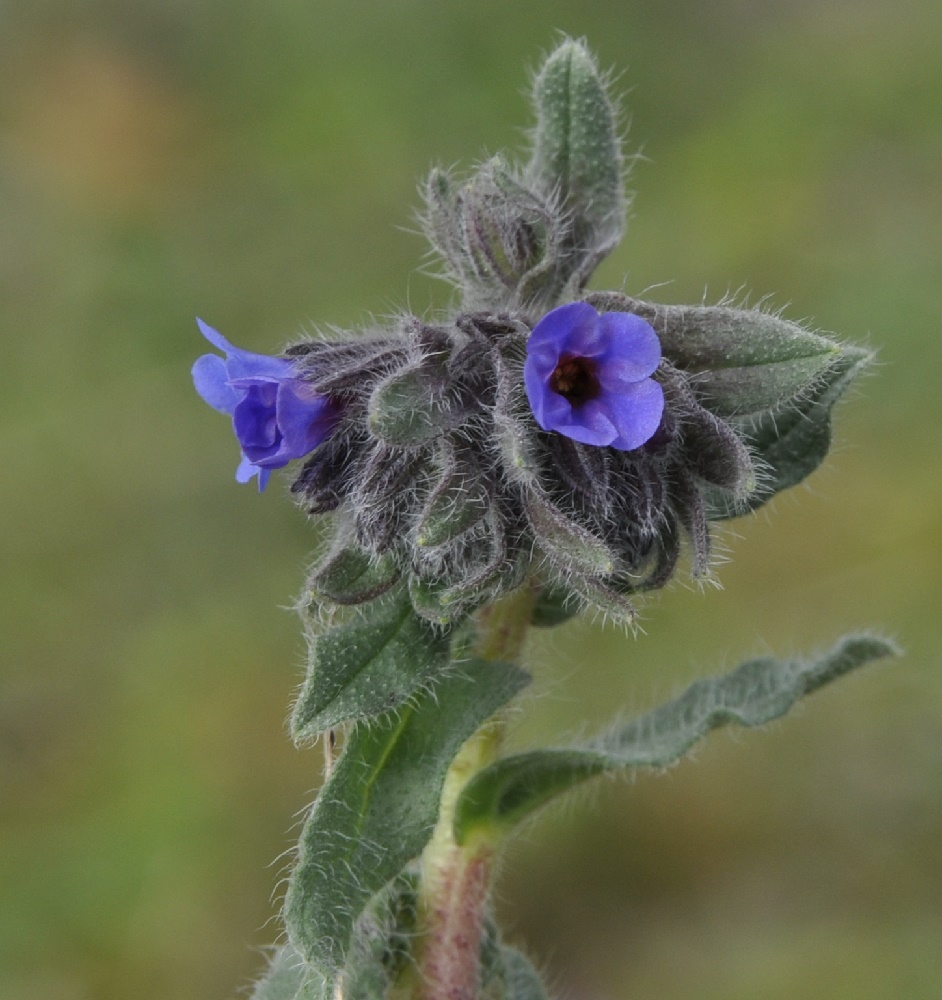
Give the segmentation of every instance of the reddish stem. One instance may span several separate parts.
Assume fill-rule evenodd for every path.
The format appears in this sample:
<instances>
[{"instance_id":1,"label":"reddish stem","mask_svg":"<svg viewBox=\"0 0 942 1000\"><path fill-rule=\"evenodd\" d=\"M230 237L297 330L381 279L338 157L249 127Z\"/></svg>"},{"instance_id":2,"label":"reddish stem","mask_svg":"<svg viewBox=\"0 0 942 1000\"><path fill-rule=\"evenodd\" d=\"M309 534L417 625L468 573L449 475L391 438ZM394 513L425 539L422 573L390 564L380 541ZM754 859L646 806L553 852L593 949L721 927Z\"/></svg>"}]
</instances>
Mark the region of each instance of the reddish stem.
<instances>
[{"instance_id":1,"label":"reddish stem","mask_svg":"<svg viewBox=\"0 0 942 1000\"><path fill-rule=\"evenodd\" d=\"M447 852L434 876L437 882L433 903L425 915L426 929L419 969L422 980L422 1000L478 1000L480 985L480 948L490 877L492 850L484 846L474 853L453 846Z\"/></svg>"}]
</instances>

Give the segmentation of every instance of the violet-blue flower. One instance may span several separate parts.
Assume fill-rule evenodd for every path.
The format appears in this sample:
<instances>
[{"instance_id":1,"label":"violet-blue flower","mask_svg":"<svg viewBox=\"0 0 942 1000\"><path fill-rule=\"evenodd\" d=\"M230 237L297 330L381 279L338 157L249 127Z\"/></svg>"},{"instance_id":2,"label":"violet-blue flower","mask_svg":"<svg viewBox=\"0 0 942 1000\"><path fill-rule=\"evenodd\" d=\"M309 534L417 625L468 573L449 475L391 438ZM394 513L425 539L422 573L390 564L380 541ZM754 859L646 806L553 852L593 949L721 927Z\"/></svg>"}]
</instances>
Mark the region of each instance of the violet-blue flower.
<instances>
[{"instance_id":1,"label":"violet-blue flower","mask_svg":"<svg viewBox=\"0 0 942 1000\"><path fill-rule=\"evenodd\" d=\"M197 323L204 337L225 354L225 359L213 354L202 355L193 365L192 374L197 392L212 407L231 416L235 434L242 451L242 459L236 473L236 480L244 484L257 475L259 492L265 488L272 471L308 454L329 436L340 415L337 406L326 397L315 392L299 377L294 364L285 359L257 354L234 347L217 331L198 319Z\"/></svg>"},{"instance_id":2,"label":"violet-blue flower","mask_svg":"<svg viewBox=\"0 0 942 1000\"><path fill-rule=\"evenodd\" d=\"M528 340L524 376L527 395L538 425L545 430L554 431L585 444L633 451L651 438L660 424L664 403L663 389L651 376L661 360L660 340L651 325L635 314L620 312L599 313L586 302L575 302L553 309L536 324Z\"/></svg>"}]
</instances>

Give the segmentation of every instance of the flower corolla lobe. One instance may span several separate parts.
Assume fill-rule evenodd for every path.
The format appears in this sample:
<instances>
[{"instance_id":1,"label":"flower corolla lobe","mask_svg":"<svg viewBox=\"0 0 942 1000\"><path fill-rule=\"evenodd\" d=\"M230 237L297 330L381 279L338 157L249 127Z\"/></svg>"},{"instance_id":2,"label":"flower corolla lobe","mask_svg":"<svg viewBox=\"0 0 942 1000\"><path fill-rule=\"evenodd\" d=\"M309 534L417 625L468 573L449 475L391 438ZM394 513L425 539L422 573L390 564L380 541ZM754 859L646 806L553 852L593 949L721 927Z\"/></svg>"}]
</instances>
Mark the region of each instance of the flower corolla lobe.
<instances>
[{"instance_id":1,"label":"flower corolla lobe","mask_svg":"<svg viewBox=\"0 0 942 1000\"><path fill-rule=\"evenodd\" d=\"M192 375L197 392L212 407L231 416L235 435L242 450L242 458L235 477L242 484L258 475L259 491L264 490L272 471L308 454L329 436L340 416L338 408L326 397L315 392L299 377L294 363L285 359L258 354L237 348L217 331L197 319L201 333L206 339L225 354L224 358L214 354L203 355L193 364Z\"/></svg>"},{"instance_id":2,"label":"flower corolla lobe","mask_svg":"<svg viewBox=\"0 0 942 1000\"><path fill-rule=\"evenodd\" d=\"M587 302L573 302L550 311L536 324L528 340L524 374L525 390L537 424L544 430L555 431L580 443L629 451L640 447L656 433L664 410L664 395L660 384L651 377L661 361L661 347L655 330L640 316L622 312L599 313Z\"/></svg>"}]
</instances>

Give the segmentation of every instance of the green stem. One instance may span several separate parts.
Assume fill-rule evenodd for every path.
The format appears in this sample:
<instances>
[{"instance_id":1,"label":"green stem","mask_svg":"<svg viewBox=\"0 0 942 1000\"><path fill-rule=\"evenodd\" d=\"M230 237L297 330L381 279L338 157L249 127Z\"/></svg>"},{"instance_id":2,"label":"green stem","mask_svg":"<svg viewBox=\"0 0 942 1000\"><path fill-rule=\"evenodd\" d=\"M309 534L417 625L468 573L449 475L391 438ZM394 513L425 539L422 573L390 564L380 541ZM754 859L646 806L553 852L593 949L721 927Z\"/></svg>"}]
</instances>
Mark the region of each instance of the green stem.
<instances>
[{"instance_id":1,"label":"green stem","mask_svg":"<svg viewBox=\"0 0 942 1000\"><path fill-rule=\"evenodd\" d=\"M490 720L463 745L446 775L438 821L431 840L422 855L419 900L419 938L417 964L409 984L395 993L396 998L415 1000L477 1000L480 976L479 961L481 939L496 843L483 838L459 848L453 837L454 811L459 792L472 776L495 759L504 736L505 722L500 714ZM477 633L473 652L477 658L514 663L520 659L537 592L528 585L480 611L476 623Z\"/></svg>"}]
</instances>

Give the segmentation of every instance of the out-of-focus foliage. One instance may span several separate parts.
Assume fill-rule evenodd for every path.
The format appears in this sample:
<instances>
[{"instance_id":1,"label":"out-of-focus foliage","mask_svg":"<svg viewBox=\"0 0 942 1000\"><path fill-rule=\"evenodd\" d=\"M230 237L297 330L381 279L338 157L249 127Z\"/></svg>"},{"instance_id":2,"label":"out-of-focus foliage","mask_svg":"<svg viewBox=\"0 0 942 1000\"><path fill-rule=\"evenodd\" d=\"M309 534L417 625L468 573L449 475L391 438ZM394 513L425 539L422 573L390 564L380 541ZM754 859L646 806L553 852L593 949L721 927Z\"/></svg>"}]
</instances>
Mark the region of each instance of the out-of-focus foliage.
<instances>
[{"instance_id":1,"label":"out-of-focus foliage","mask_svg":"<svg viewBox=\"0 0 942 1000\"><path fill-rule=\"evenodd\" d=\"M192 391L188 369L203 347L193 319L198 313L247 348L270 354L311 323L355 326L406 303L420 313L448 295L417 269L423 242L407 230L429 162L446 165L517 145L526 110L524 71L562 30L587 37L603 64L623 67L632 139L644 147L626 239L592 284L641 295L656 282L659 301L717 300L740 285L829 330L878 347L883 364L836 412L836 451L810 484L731 528L723 592L675 589L647 605L637 641L578 622L533 639L539 697L521 714L516 747L604 725L618 703L637 711L743 654L825 647L836 634L870 623L897 635L909 657L815 697L801 716L760 737L713 738L696 760L663 778L602 787L588 809L549 814L512 853L501 889L505 921L572 996L871 1000L942 992L942 681L937 610L942 593L942 480L939 463L942 272L942 9L928 0L651 5L639 2L380 3L130 0L0 4L0 416L2 595L0 602L0 996L14 1000L199 999L230 996L262 967L281 852L293 842L293 815L314 794L320 756L292 749L284 719L301 674L300 623L283 608L300 587L314 534L287 501L234 484L235 444Z\"/></svg>"}]
</instances>

